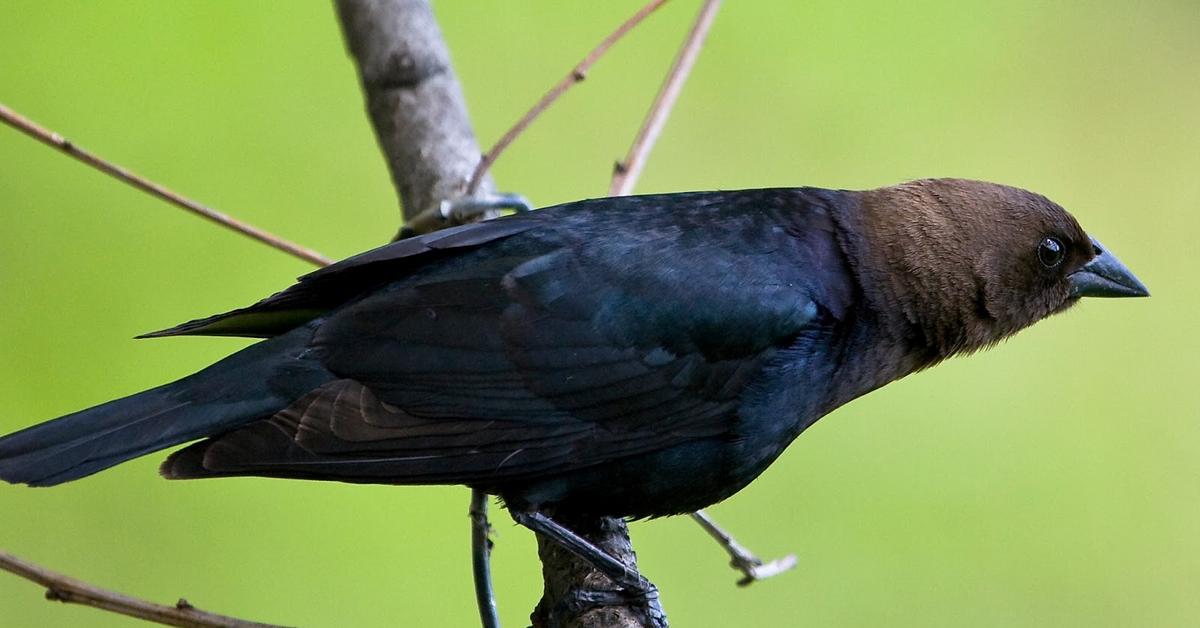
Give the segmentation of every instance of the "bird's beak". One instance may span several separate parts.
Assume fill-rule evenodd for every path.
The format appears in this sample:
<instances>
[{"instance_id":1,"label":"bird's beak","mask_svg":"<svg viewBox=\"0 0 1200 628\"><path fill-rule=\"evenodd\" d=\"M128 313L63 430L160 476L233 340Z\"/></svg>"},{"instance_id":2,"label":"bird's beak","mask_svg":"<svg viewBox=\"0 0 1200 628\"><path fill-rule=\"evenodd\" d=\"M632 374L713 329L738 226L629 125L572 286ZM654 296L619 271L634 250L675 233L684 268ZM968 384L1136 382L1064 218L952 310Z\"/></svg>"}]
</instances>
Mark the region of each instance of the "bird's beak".
<instances>
[{"instance_id":1,"label":"bird's beak","mask_svg":"<svg viewBox=\"0 0 1200 628\"><path fill-rule=\"evenodd\" d=\"M1094 237L1092 243L1097 253L1094 258L1078 270L1068 276L1071 286L1071 297L1149 297L1148 289L1114 256L1109 253Z\"/></svg>"}]
</instances>

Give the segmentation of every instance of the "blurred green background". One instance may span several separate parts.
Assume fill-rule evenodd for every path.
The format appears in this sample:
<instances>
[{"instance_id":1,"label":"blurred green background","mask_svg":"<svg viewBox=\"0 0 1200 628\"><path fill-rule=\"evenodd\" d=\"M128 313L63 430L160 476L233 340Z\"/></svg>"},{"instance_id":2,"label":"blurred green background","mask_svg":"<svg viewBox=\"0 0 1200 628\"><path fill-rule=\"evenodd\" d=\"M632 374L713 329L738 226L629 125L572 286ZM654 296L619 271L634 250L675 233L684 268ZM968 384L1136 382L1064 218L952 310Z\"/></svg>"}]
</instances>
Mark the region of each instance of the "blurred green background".
<instances>
[{"instance_id":1,"label":"blurred green background","mask_svg":"<svg viewBox=\"0 0 1200 628\"><path fill-rule=\"evenodd\" d=\"M673 624L680 626L1186 626L1200 618L1200 446L1195 232L1200 226L1200 2L826 2L728 2L639 187L640 192L797 185L863 188L931 175L984 178L1036 189L1061 202L1138 273L1155 294L1151 300L1086 303L983 355L953 361L854 402L808 432L754 485L711 511L747 545L765 556L798 553L797 571L740 591L721 551L684 517L632 526L643 570L660 585ZM112 160L244 219L339 258L382 243L396 230L398 211L329 2L6 0L0 25L0 101ZM157 454L50 491L0 486L0 548L105 586L168 603L183 594L202 609L303 626L471 625L476 621L470 581L466 489L373 487L247 479L170 484L157 478ZM245 344L225 339L129 340L135 334L248 303L285 286L308 266L114 182L4 127L0 132L0 433L181 377ZM623 153L699 3L676 0L636 31L502 158L495 172L500 186L546 204L605 194L611 163ZM547 88L641 2L442 2L437 6L483 144L493 140ZM541 589L532 536L497 512L496 588L505 625L523 627ZM34 585L0 573L0 626L128 626L135 622L92 610L48 604Z\"/></svg>"}]
</instances>

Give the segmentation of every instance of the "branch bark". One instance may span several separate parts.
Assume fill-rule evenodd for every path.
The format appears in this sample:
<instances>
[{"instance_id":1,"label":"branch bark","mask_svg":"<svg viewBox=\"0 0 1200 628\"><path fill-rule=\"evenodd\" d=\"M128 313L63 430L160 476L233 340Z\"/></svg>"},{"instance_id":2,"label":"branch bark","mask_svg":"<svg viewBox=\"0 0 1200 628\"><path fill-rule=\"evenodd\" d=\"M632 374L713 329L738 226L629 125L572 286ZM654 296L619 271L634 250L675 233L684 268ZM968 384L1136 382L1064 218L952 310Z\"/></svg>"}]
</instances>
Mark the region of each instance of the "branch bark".
<instances>
[{"instance_id":1,"label":"branch bark","mask_svg":"<svg viewBox=\"0 0 1200 628\"><path fill-rule=\"evenodd\" d=\"M530 618L533 628L666 628L667 622L657 599L630 600L621 605L589 606L579 604L577 593L585 591L610 591L617 588L611 580L556 543L539 535L537 539L539 556L543 565L544 594ZM626 523L620 518L573 518L557 516L556 520L631 568L636 570L636 555L631 544Z\"/></svg>"},{"instance_id":2,"label":"branch bark","mask_svg":"<svg viewBox=\"0 0 1200 628\"><path fill-rule=\"evenodd\" d=\"M337 0L337 9L345 38L356 63L366 99L367 109L399 196L405 220L410 220L425 212L426 224L408 224L410 231L421 233L442 227L435 208L443 201L462 195L481 154L468 116L464 96L452 66L449 52L431 7L427 0ZM490 178L483 179L478 189L485 194L494 191Z\"/></svg>"},{"instance_id":3,"label":"branch bark","mask_svg":"<svg viewBox=\"0 0 1200 628\"><path fill-rule=\"evenodd\" d=\"M338 12L350 51L358 64L369 113L381 148L384 152L406 217L415 217L445 201L461 194L481 156L467 113L462 91L450 62L449 53L427 0L337 0ZM594 611L569 604L569 593L605 582L604 576L539 537L539 553L543 563L544 596L531 618L535 626L602 626L636 627L662 625L649 623L645 608L610 606ZM636 570L636 560L625 524L618 519L571 521L575 530ZM480 181L479 192L494 192L489 176Z\"/></svg>"}]
</instances>

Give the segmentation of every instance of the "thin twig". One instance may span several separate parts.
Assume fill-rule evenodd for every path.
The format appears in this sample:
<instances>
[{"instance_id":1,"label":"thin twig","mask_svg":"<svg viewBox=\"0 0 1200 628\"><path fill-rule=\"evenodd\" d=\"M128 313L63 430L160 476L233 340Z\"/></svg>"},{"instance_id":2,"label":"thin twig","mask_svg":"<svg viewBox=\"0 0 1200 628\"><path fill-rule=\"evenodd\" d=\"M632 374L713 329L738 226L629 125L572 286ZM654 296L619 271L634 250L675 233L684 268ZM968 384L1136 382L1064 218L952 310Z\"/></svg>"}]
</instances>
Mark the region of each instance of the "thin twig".
<instances>
[{"instance_id":1,"label":"thin twig","mask_svg":"<svg viewBox=\"0 0 1200 628\"><path fill-rule=\"evenodd\" d=\"M706 0L684 42L641 127L625 159L615 164L609 192L609 196L625 196L632 191L641 173L647 158L661 132L702 48L722 0Z\"/></svg>"},{"instance_id":2,"label":"thin twig","mask_svg":"<svg viewBox=\"0 0 1200 628\"><path fill-rule=\"evenodd\" d=\"M85 605L144 620L170 626L226 628L283 628L272 624L252 622L199 610L182 598L173 606L160 605L96 587L87 583L41 567L0 550L0 570L7 571L45 587L47 600Z\"/></svg>"},{"instance_id":3,"label":"thin twig","mask_svg":"<svg viewBox=\"0 0 1200 628\"><path fill-rule=\"evenodd\" d=\"M490 536L491 529L487 514L489 495L484 492L473 488L469 512L472 531L472 565L476 597L482 628L500 628L500 624L491 575L490 558L492 547Z\"/></svg>"},{"instance_id":4,"label":"thin twig","mask_svg":"<svg viewBox=\"0 0 1200 628\"><path fill-rule=\"evenodd\" d=\"M664 4L668 0L651 0L603 40L557 84L552 88L512 127L483 155L472 175L466 190L467 195L473 194L484 176L499 156L536 118L565 92L575 84L584 80L588 71L615 43L652 13Z\"/></svg>"},{"instance_id":5,"label":"thin twig","mask_svg":"<svg viewBox=\"0 0 1200 628\"><path fill-rule=\"evenodd\" d=\"M746 586L756 581L766 579L787 571L795 567L797 563L797 558L793 553L766 563L737 542L731 535L720 527L702 509L691 514L692 518L704 528L725 550L731 558L730 565L735 569L743 573L743 578L736 583L740 586Z\"/></svg>"},{"instance_id":6,"label":"thin twig","mask_svg":"<svg viewBox=\"0 0 1200 628\"><path fill-rule=\"evenodd\" d=\"M318 253L293 243L180 195L159 184L152 182L122 167L105 160L77 146L57 133L44 128L0 103L0 120L23 133L123 182L195 214L318 266L328 265L332 261Z\"/></svg>"}]
</instances>

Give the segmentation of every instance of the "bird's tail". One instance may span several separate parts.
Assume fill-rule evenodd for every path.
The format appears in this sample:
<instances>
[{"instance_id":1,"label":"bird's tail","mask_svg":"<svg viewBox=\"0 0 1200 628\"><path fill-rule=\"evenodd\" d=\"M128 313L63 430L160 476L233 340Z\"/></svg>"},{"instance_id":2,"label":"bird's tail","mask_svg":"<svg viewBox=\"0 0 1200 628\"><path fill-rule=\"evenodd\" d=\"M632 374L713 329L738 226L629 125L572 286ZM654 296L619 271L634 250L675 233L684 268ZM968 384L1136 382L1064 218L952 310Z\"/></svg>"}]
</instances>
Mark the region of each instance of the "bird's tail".
<instances>
[{"instance_id":1,"label":"bird's tail","mask_svg":"<svg viewBox=\"0 0 1200 628\"><path fill-rule=\"evenodd\" d=\"M78 479L139 456L216 433L220 433L273 414L304 393L333 377L314 359L306 357L305 348L312 331L303 328L251 346L199 372L175 382L58 418L0 438L0 480L37 486L50 486Z\"/></svg>"}]
</instances>

